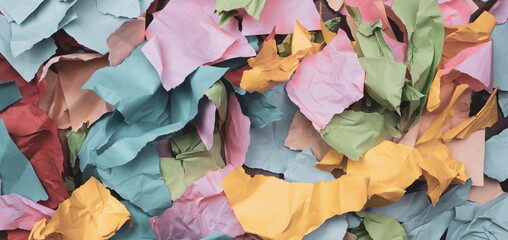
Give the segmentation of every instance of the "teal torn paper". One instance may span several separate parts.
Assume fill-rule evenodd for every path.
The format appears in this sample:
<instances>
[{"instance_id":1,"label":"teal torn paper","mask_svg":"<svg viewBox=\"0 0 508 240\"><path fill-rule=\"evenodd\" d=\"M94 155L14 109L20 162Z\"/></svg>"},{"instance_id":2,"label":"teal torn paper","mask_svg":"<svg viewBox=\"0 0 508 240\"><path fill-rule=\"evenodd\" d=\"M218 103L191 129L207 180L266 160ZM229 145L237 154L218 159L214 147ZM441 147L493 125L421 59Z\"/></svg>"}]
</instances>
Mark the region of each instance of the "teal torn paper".
<instances>
[{"instance_id":1,"label":"teal torn paper","mask_svg":"<svg viewBox=\"0 0 508 240\"><path fill-rule=\"evenodd\" d=\"M3 119L0 119L0 177L2 181L1 195L5 195L15 193L27 198L35 202L48 199L48 196L37 176L30 162L17 147L10 137L5 126Z\"/></svg>"},{"instance_id":2,"label":"teal torn paper","mask_svg":"<svg viewBox=\"0 0 508 240\"><path fill-rule=\"evenodd\" d=\"M22 98L21 92L20 91L15 82L16 81L10 81L8 82L0 83L0 111L4 110L7 107Z\"/></svg>"},{"instance_id":3,"label":"teal torn paper","mask_svg":"<svg viewBox=\"0 0 508 240\"><path fill-rule=\"evenodd\" d=\"M250 135L251 135L250 142L246 158L245 165L251 168L257 168L276 173L282 173L287 169L289 160L295 158L298 151L294 151L284 146L285 139L287 138L288 132L297 108L290 100L285 89L286 83L279 84L265 92L264 95L275 107L281 110L283 114L283 119L266 124L266 126L262 128L251 128ZM242 111L244 106L242 105ZM249 115L244 112L245 115Z\"/></svg>"},{"instance_id":4,"label":"teal torn paper","mask_svg":"<svg viewBox=\"0 0 508 240\"><path fill-rule=\"evenodd\" d=\"M131 214L132 226L129 226L129 224L124 224L116 233L110 240L140 240L140 239L144 240L151 239L155 240L156 238L151 226L150 221L151 216L145 213L140 209L131 203L127 201L121 201L121 203L125 205L130 213Z\"/></svg>"}]
</instances>

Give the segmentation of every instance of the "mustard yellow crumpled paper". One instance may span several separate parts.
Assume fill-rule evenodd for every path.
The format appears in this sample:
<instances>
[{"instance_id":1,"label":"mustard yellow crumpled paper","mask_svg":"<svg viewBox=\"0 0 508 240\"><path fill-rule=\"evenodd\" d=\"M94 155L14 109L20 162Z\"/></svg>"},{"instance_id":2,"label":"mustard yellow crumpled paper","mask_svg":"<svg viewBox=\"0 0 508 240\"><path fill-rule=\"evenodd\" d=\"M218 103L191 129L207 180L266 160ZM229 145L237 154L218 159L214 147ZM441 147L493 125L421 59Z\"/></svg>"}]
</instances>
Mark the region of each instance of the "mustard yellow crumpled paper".
<instances>
[{"instance_id":1,"label":"mustard yellow crumpled paper","mask_svg":"<svg viewBox=\"0 0 508 240\"><path fill-rule=\"evenodd\" d=\"M358 211L363 208L367 199L367 193L368 179L360 176L343 176L335 180L327 182L309 183L290 183L280 179L259 175L251 177L244 172L243 168L239 167L234 170L225 177L221 183L227 198L237 218L246 232L265 240L272 239L284 239L291 240L301 239L307 234L317 228L328 218L351 211Z\"/></svg>"},{"instance_id":2,"label":"mustard yellow crumpled paper","mask_svg":"<svg viewBox=\"0 0 508 240\"><path fill-rule=\"evenodd\" d=\"M111 195L109 190L103 187L101 183L92 177L84 184L73 192L72 196L68 199L61 203L50 220L43 219L34 225L30 234L29 240L63 239L70 240L88 240L107 239L113 236L118 229L127 221L130 221L130 214L125 206Z\"/></svg>"},{"instance_id":3,"label":"mustard yellow crumpled paper","mask_svg":"<svg viewBox=\"0 0 508 240\"><path fill-rule=\"evenodd\" d=\"M322 44L313 43L311 40L311 36L307 29L297 21L296 21L291 44L291 55L287 57L282 57L278 56L276 42L273 36L268 36L261 48L257 56L249 59L248 64L252 69L244 71L242 77L240 85L241 88L250 91L264 92L274 86L289 79L298 66L301 60L306 57L318 52L321 50Z\"/></svg>"}]
</instances>

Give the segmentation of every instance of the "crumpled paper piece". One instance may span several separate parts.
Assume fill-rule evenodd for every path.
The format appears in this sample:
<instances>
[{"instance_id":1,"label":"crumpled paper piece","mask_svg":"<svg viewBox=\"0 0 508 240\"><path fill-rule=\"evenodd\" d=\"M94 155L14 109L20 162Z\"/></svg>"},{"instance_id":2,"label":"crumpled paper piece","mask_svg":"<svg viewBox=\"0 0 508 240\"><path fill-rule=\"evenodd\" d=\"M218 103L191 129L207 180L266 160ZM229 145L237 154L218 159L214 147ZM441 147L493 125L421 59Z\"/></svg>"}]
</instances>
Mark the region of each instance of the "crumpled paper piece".
<instances>
[{"instance_id":1,"label":"crumpled paper piece","mask_svg":"<svg viewBox=\"0 0 508 240\"><path fill-rule=\"evenodd\" d=\"M289 183L280 179L258 175L251 178L242 168L236 168L225 177L221 183L227 198L232 207L235 214L244 229L248 233L264 239L299 239L319 226L327 219L335 215L351 211L357 211L363 208L367 198L367 187L369 180L363 177L355 176L343 176L338 179L328 182L319 182L315 184L307 183ZM328 207L323 208L324 204Z\"/></svg>"},{"instance_id":2,"label":"crumpled paper piece","mask_svg":"<svg viewBox=\"0 0 508 240\"><path fill-rule=\"evenodd\" d=\"M71 197L67 200L61 203L50 220L43 219L35 224L30 234L29 240L44 240L51 236L59 236L69 240L78 239L107 239L113 236L118 229L126 222L130 220L130 214L126 207L113 197L108 189L104 188L101 183L94 178L91 178L84 184L74 191Z\"/></svg>"}]
</instances>

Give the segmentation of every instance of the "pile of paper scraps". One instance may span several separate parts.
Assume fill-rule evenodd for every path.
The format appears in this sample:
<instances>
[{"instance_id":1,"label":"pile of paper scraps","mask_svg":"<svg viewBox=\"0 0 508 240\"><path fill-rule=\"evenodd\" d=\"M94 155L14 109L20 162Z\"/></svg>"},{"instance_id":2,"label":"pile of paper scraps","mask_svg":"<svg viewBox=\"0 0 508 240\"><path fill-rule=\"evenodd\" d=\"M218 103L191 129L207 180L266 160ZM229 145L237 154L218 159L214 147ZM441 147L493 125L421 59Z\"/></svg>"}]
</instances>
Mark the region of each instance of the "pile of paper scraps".
<instances>
[{"instance_id":1,"label":"pile of paper scraps","mask_svg":"<svg viewBox=\"0 0 508 240\"><path fill-rule=\"evenodd\" d=\"M259 239L290 240L429 240L508 239L508 99L508 0L113 0L0 0L0 240L84 239L243 240Z\"/></svg>"}]
</instances>

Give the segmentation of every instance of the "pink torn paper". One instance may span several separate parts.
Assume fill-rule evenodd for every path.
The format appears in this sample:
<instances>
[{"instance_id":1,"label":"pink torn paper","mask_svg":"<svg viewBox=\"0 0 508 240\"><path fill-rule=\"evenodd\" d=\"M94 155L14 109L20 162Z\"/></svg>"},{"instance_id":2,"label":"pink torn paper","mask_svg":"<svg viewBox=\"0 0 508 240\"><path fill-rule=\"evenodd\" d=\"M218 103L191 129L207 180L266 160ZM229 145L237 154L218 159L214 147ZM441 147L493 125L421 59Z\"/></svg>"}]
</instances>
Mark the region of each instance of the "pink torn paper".
<instances>
[{"instance_id":1,"label":"pink torn paper","mask_svg":"<svg viewBox=\"0 0 508 240\"><path fill-rule=\"evenodd\" d=\"M456 70L468 75L457 78L458 83L464 83L469 85L469 87L476 91L486 90L490 92L492 91L493 76L492 75L492 67L493 45L492 41L489 41L482 44L465 49L447 62L443 71L443 75L449 74L452 70Z\"/></svg>"},{"instance_id":2,"label":"pink torn paper","mask_svg":"<svg viewBox=\"0 0 508 240\"><path fill-rule=\"evenodd\" d=\"M108 37L107 41L107 45L109 50L109 54L108 59L111 66L116 66L123 62L124 59L128 57L133 50L144 41L145 37L145 18L140 18L125 22L114 32Z\"/></svg>"},{"instance_id":3,"label":"pink torn paper","mask_svg":"<svg viewBox=\"0 0 508 240\"><path fill-rule=\"evenodd\" d=\"M405 61L406 56L407 52L407 45L406 43L398 42L397 40L393 39L389 36L387 34L383 33L383 37L386 43L391 50L394 58L394 61L404 63Z\"/></svg>"},{"instance_id":4,"label":"pink torn paper","mask_svg":"<svg viewBox=\"0 0 508 240\"><path fill-rule=\"evenodd\" d=\"M316 130L321 130L328 124L334 115L342 112L353 103L357 101L363 97L363 92L365 73L358 60L358 57L351 45L349 39L344 31L339 29L337 36L320 52L306 58L301 62L294 75L286 87L289 98L299 107L301 112L310 120Z\"/></svg>"},{"instance_id":5,"label":"pink torn paper","mask_svg":"<svg viewBox=\"0 0 508 240\"><path fill-rule=\"evenodd\" d=\"M56 119L58 128L63 129L71 127L74 132L81 127L83 123L87 122L89 126L100 118L104 114L115 109L112 105L108 104L93 91L88 89L82 90L81 87L87 82L94 72L101 68L108 66L109 64L107 57L99 54L91 53L74 54L64 55L52 58L48 62L43 68L41 79L45 79L48 83L47 91L42 98L39 104L39 108L46 112L51 119ZM57 74L50 74L49 67L54 64L58 72ZM70 122L63 121L59 121L66 113Z\"/></svg>"},{"instance_id":6,"label":"pink torn paper","mask_svg":"<svg viewBox=\"0 0 508 240\"><path fill-rule=\"evenodd\" d=\"M208 99L204 98L204 100L201 100L198 105L199 109L198 114L193 122L194 122L197 132L205 146L207 150L211 150L213 143L213 135L215 124L215 114L217 109L214 103Z\"/></svg>"},{"instance_id":7,"label":"pink torn paper","mask_svg":"<svg viewBox=\"0 0 508 240\"><path fill-rule=\"evenodd\" d=\"M24 197L17 194L10 194L8 195L0 195L0 231L7 230L23 229L24 230L31 230L34 224L39 221L43 219L49 219L54 215L54 210L44 206L36 203ZM1 191L1 185L2 183L0 178L0 193Z\"/></svg>"},{"instance_id":8,"label":"pink torn paper","mask_svg":"<svg viewBox=\"0 0 508 240\"><path fill-rule=\"evenodd\" d=\"M173 202L173 206L167 210L160 216L154 217L150 219L153 230L158 239L200 239L215 232L220 232L233 237L239 236L245 233L234 213L224 193L220 183L225 176L234 169L232 165L228 165L224 168L213 172L209 172L203 177L192 184L184 193L181 197Z\"/></svg>"},{"instance_id":9,"label":"pink torn paper","mask_svg":"<svg viewBox=\"0 0 508 240\"><path fill-rule=\"evenodd\" d=\"M154 19L146 31L146 36L149 41L142 49L147 58L152 64L159 74L163 85L166 90L173 89L182 83L188 75L201 65L223 59L234 57L249 57L255 55L255 51L249 44L246 38L242 36L237 27L239 22L232 18L228 25L222 28L217 25L218 19L213 13L215 0L173 0L168 3L164 9L154 14ZM235 48L231 49L232 44Z\"/></svg>"},{"instance_id":10,"label":"pink torn paper","mask_svg":"<svg viewBox=\"0 0 508 240\"><path fill-rule=\"evenodd\" d=\"M225 129L226 135L224 141L224 150L227 164L229 164L236 168L243 165L248 148L250 140L250 122L249 118L242 114L240 105L234 92L229 93L228 113L225 124Z\"/></svg>"},{"instance_id":11,"label":"pink torn paper","mask_svg":"<svg viewBox=\"0 0 508 240\"><path fill-rule=\"evenodd\" d=\"M304 27L310 31L313 30L320 30L320 16L312 0L286 1L288 0L267 0L258 20L246 14L244 16L242 23L242 34L246 36L251 35L255 35L270 34L275 27L275 34L288 34L292 32L294 28L295 21L299 21Z\"/></svg>"},{"instance_id":12,"label":"pink torn paper","mask_svg":"<svg viewBox=\"0 0 508 240\"><path fill-rule=\"evenodd\" d=\"M374 23L378 20L381 20L383 29L391 28L385 9L384 4L382 0L346 0L345 5L357 7L360 13L362 18L362 22Z\"/></svg>"},{"instance_id":13,"label":"pink torn paper","mask_svg":"<svg viewBox=\"0 0 508 240\"><path fill-rule=\"evenodd\" d=\"M508 17L508 0L498 0L492 7L489 11L496 19L497 24L502 24L506 22Z\"/></svg>"},{"instance_id":14,"label":"pink torn paper","mask_svg":"<svg viewBox=\"0 0 508 240\"><path fill-rule=\"evenodd\" d=\"M472 186L470 191L468 195L468 200L481 204L485 204L503 194L504 192L501 187L499 182L486 176L484 176L484 185L482 186Z\"/></svg>"},{"instance_id":15,"label":"pink torn paper","mask_svg":"<svg viewBox=\"0 0 508 240\"><path fill-rule=\"evenodd\" d=\"M323 159L326 154L328 153L331 148L322 138L319 133L312 125L311 121L308 120L298 109L295 113L293 120L290 126L289 132L284 144L287 147L293 150L304 150L310 147L314 156L319 160Z\"/></svg>"},{"instance_id":16,"label":"pink torn paper","mask_svg":"<svg viewBox=\"0 0 508 240\"><path fill-rule=\"evenodd\" d=\"M472 13L469 4L464 0L450 0L448 1L440 1L439 6L443 17L443 21L445 26L454 26L461 25L469 23L469 19Z\"/></svg>"}]
</instances>

